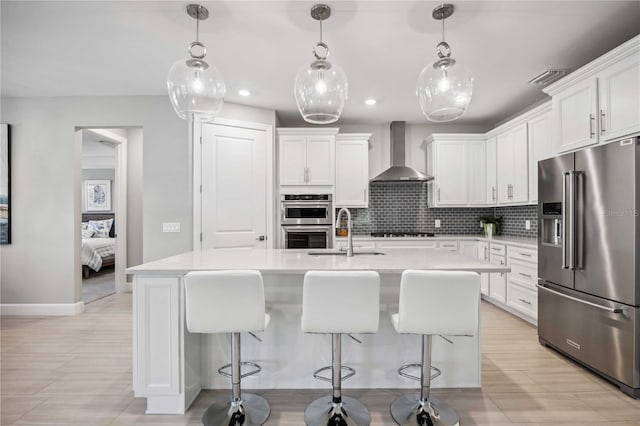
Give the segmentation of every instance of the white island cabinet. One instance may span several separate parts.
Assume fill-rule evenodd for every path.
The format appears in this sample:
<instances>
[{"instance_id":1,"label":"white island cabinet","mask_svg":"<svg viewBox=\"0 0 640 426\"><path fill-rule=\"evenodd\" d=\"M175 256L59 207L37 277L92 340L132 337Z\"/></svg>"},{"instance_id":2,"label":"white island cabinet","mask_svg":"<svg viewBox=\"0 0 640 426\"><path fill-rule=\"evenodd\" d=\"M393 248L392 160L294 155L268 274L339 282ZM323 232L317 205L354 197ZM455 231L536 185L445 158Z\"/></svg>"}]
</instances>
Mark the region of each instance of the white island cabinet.
<instances>
[{"instance_id":1,"label":"white island cabinet","mask_svg":"<svg viewBox=\"0 0 640 426\"><path fill-rule=\"evenodd\" d=\"M416 349L420 343L420 336L400 335L394 331L389 314L397 309L400 275L405 269L473 271L483 273L509 271L507 267L498 267L474 258L439 249L417 248L387 248L382 255L332 255L312 256L305 250L246 249L237 250L229 249L195 251L130 268L126 271L134 276L133 295L133 387L135 396L146 398L148 414L183 414L202 389L229 389L229 379L218 375L215 370L228 362L230 349L227 336L191 334L186 330L183 276L193 270L227 270L252 269L261 271L264 280L267 309L271 316L271 323L261 336L262 344L251 337L242 339L242 359L262 364L262 373L246 379L245 387L259 389L281 389L326 388L325 384L314 379L311 372L331 362L331 350L325 338L302 333L300 326L303 275L307 270L374 270L381 274L380 327L377 334L360 336L362 345L344 340L343 360L358 369L358 374L344 385L355 388L414 388L415 384L398 376L396 372L399 366L415 362ZM480 354L479 339L477 335L472 337L451 337L452 345L441 339L434 339L432 361L445 372L433 385L440 387L480 387Z\"/></svg>"}]
</instances>

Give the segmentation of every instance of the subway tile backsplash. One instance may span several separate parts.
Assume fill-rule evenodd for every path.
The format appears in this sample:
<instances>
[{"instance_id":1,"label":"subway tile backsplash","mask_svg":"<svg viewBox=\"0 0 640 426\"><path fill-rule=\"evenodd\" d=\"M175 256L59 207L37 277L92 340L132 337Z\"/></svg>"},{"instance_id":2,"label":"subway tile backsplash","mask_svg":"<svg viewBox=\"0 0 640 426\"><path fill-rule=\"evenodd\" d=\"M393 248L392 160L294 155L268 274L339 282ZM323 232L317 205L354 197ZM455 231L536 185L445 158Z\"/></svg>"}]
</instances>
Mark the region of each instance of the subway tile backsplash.
<instances>
[{"instance_id":1,"label":"subway tile backsplash","mask_svg":"<svg viewBox=\"0 0 640 426\"><path fill-rule=\"evenodd\" d=\"M407 182L405 183L371 183L369 194L369 209L359 208L351 209L354 234L368 234L372 232L432 232L436 234L454 234L475 235L483 233L479 223L482 216L493 215L503 216L503 236L536 237L537 231L536 206L469 208L429 208L427 204L427 195L428 185L423 182ZM525 230L525 220L531 220L531 230ZM441 220L441 228L435 228L435 219Z\"/></svg>"}]
</instances>

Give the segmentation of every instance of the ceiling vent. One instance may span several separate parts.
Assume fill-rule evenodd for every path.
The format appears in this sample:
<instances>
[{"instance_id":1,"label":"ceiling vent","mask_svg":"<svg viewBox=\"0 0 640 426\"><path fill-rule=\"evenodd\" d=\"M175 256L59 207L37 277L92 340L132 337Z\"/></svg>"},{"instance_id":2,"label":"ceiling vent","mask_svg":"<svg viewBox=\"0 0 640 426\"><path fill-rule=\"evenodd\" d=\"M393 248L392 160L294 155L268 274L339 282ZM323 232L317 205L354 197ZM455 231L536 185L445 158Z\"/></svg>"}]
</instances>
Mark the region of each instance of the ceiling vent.
<instances>
[{"instance_id":1,"label":"ceiling vent","mask_svg":"<svg viewBox=\"0 0 640 426\"><path fill-rule=\"evenodd\" d=\"M546 85L554 82L558 80L564 76L569 73L570 69L547 69L541 73L530 80L529 79L529 84Z\"/></svg>"}]
</instances>

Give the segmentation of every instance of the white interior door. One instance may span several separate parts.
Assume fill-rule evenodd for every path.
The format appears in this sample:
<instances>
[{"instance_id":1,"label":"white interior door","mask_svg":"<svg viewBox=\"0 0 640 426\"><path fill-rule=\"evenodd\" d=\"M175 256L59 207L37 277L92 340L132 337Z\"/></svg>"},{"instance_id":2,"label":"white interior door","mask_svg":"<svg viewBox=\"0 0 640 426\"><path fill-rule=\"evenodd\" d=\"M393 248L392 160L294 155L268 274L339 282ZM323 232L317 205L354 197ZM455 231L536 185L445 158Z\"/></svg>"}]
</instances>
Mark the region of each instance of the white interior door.
<instances>
[{"instance_id":1,"label":"white interior door","mask_svg":"<svg viewBox=\"0 0 640 426\"><path fill-rule=\"evenodd\" d=\"M267 211L266 204L267 180L266 171L266 131L229 126L204 124L202 128L202 205L201 223L202 235L202 248L266 248Z\"/></svg>"}]
</instances>

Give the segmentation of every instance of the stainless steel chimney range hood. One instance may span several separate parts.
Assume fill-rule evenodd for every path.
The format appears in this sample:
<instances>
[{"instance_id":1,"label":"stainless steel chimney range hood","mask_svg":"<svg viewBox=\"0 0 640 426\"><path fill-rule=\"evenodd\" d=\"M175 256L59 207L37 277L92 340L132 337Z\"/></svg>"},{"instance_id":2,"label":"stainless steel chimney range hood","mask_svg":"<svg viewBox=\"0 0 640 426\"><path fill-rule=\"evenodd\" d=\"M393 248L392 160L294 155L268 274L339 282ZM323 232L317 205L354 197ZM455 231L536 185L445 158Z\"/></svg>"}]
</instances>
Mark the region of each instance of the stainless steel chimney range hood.
<instances>
[{"instance_id":1,"label":"stainless steel chimney range hood","mask_svg":"<svg viewBox=\"0 0 640 426\"><path fill-rule=\"evenodd\" d=\"M386 170L370 180L370 182L426 182L434 179L433 177L407 166L405 160L405 122L401 121L395 121L391 123L390 131L391 149L391 162L392 166Z\"/></svg>"}]
</instances>

